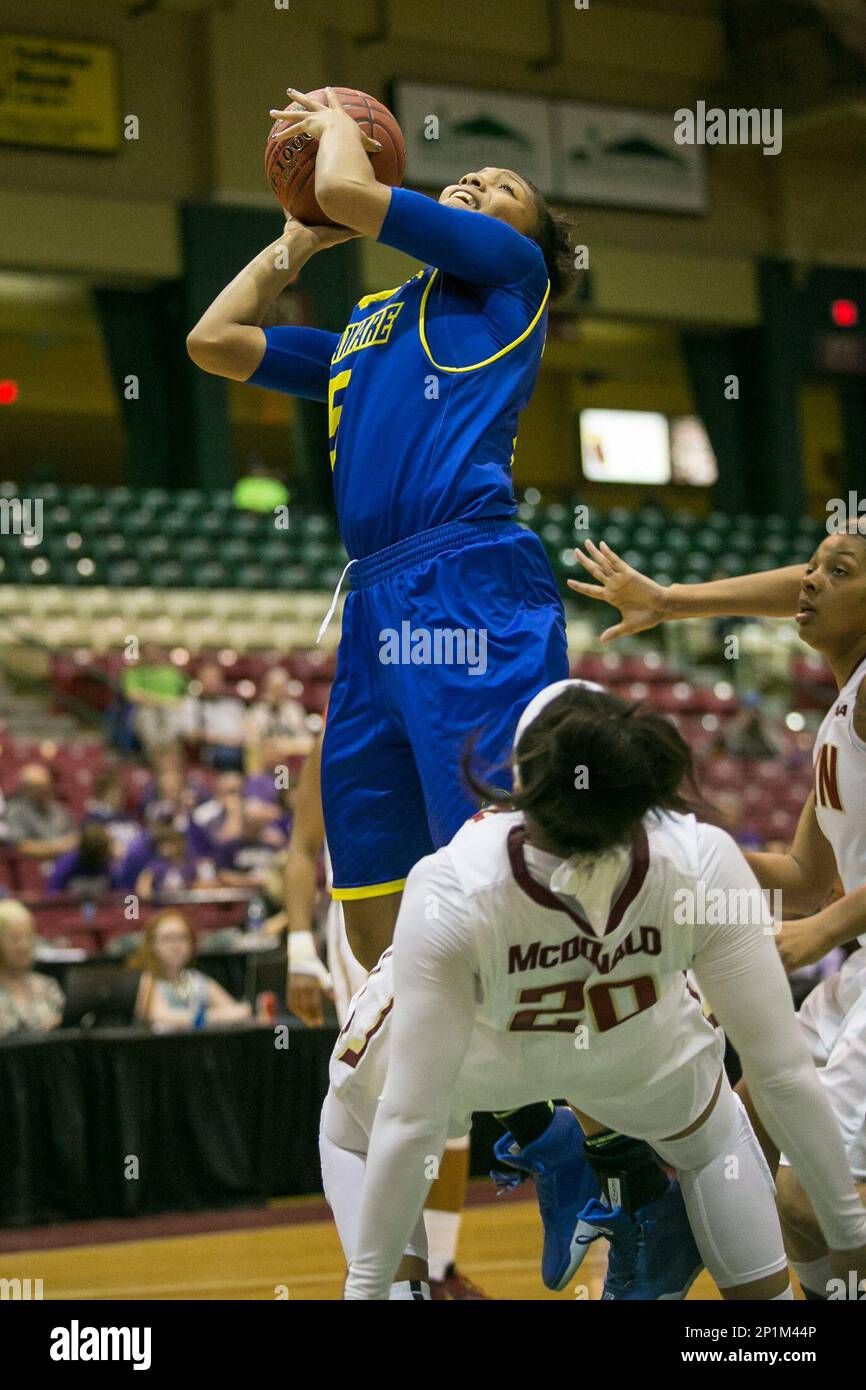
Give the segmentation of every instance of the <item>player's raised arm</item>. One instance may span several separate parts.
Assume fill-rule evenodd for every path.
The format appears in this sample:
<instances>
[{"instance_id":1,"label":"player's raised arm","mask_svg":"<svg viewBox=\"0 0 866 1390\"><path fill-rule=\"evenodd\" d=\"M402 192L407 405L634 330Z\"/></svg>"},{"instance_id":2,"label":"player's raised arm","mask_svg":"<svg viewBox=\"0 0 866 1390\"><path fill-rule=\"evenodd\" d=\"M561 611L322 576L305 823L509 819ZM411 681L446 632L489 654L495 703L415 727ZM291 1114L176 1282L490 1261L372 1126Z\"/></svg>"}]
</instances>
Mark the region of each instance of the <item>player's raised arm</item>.
<instances>
[{"instance_id":1,"label":"player's raised arm","mask_svg":"<svg viewBox=\"0 0 866 1390\"><path fill-rule=\"evenodd\" d=\"M257 255L216 298L186 338L189 357L204 371L238 381L247 381L256 374L256 384L314 399L326 401L330 360L338 340L338 335L311 328L295 326L262 329L261 322L287 284L312 255L353 235L344 228L308 227L288 217L283 234Z\"/></svg>"},{"instance_id":2,"label":"player's raised arm","mask_svg":"<svg viewBox=\"0 0 866 1390\"><path fill-rule=\"evenodd\" d=\"M387 214L378 237L380 241L439 268L466 282L486 286L506 286L531 281L537 294L543 293L547 276L542 255L536 243L507 223L460 206L445 205L425 195L405 189L393 189ZM530 198L520 190L528 206ZM465 184L466 193L471 192L471 184Z\"/></svg>"},{"instance_id":3,"label":"player's raised arm","mask_svg":"<svg viewBox=\"0 0 866 1390\"><path fill-rule=\"evenodd\" d=\"M381 241L468 282L484 286L527 285L530 292L539 303L548 279L542 242L549 244L551 262L568 250L564 233L529 182L507 170L486 169L444 189L439 201L406 189L392 188L378 181L367 156L373 145L331 92L327 106L290 88L292 102L304 110L271 111L271 116L284 122L286 138L306 133L319 141L315 170L315 198L324 212L336 222Z\"/></svg>"},{"instance_id":4,"label":"player's raised arm","mask_svg":"<svg viewBox=\"0 0 866 1390\"><path fill-rule=\"evenodd\" d=\"M621 611L621 622L603 631L600 641L604 643L651 628L664 621L691 618L728 617L793 617L797 610L797 600L806 565L798 565L702 583L662 586L628 564L603 541L599 547L589 540L584 550L577 548L575 553L580 564L596 582L568 580L568 587L584 596L607 603Z\"/></svg>"},{"instance_id":5,"label":"player's raised arm","mask_svg":"<svg viewBox=\"0 0 866 1390\"><path fill-rule=\"evenodd\" d=\"M385 1299L404 1250L417 1221L446 1140L454 1086L468 1047L474 1021L476 965L471 936L463 921L463 899L455 875L441 853L421 862L408 877L395 933L393 953L394 992L388 1074L374 1124L366 1165L356 1254L350 1265L345 1292L346 1299Z\"/></svg>"}]
</instances>

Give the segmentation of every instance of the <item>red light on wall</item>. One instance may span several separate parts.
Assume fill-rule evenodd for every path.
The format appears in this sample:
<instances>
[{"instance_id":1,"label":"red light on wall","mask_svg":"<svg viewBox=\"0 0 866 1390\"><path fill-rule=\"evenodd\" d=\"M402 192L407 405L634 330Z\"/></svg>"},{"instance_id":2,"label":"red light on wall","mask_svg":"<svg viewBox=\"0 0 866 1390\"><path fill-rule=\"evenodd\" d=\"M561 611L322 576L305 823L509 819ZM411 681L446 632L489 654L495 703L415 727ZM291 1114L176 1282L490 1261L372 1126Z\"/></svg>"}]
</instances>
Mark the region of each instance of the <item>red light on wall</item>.
<instances>
[{"instance_id":1,"label":"red light on wall","mask_svg":"<svg viewBox=\"0 0 866 1390\"><path fill-rule=\"evenodd\" d=\"M841 328L851 328L856 326L859 320L859 310L857 304L849 299L837 299L831 302L831 317L835 326Z\"/></svg>"},{"instance_id":2,"label":"red light on wall","mask_svg":"<svg viewBox=\"0 0 866 1390\"><path fill-rule=\"evenodd\" d=\"M8 405L12 404L17 400L19 393L18 383L10 379L0 380L0 405Z\"/></svg>"}]
</instances>

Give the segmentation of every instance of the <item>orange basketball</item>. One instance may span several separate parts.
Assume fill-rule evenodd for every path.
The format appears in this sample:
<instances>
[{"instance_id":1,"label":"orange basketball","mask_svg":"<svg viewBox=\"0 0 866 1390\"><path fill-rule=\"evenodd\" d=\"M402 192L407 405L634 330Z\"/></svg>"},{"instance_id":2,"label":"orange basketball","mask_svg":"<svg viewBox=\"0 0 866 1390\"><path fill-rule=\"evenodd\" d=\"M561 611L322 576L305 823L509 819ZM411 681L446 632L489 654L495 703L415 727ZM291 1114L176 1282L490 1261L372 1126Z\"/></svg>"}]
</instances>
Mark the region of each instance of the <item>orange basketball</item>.
<instances>
[{"instance_id":1,"label":"orange basketball","mask_svg":"<svg viewBox=\"0 0 866 1390\"><path fill-rule=\"evenodd\" d=\"M311 225L332 225L332 220L324 215L315 199L314 174L318 142L305 132L281 143L275 138L286 128L286 123L278 119L270 130L265 153L265 171L272 190L282 208L301 221ZM406 158L406 148L402 131L392 112L375 98L356 89L335 86L334 91L343 107L361 128L364 134L380 142L383 148L380 152L369 155L377 180L391 187L402 183ZM306 94L312 99L327 102L325 90L319 89ZM297 102L287 109L301 109Z\"/></svg>"}]
</instances>

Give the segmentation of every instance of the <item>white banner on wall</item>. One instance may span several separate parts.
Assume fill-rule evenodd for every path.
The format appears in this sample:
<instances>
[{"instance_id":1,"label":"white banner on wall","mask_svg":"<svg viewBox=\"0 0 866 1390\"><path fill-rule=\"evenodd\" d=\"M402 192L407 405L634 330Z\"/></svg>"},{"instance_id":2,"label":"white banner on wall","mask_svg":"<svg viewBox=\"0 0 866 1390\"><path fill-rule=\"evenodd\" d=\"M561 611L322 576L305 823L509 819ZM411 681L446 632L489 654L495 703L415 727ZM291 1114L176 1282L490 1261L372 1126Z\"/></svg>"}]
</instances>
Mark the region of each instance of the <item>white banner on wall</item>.
<instances>
[{"instance_id":1,"label":"white banner on wall","mask_svg":"<svg viewBox=\"0 0 866 1390\"><path fill-rule=\"evenodd\" d=\"M556 133L555 194L568 201L685 212L704 212L707 205L705 154L700 147L675 144L673 114L561 102L556 104L553 125Z\"/></svg>"},{"instance_id":2,"label":"white banner on wall","mask_svg":"<svg viewBox=\"0 0 866 1390\"><path fill-rule=\"evenodd\" d=\"M406 138L408 182L438 190L468 171L488 166L510 168L533 181L545 194L567 202L696 213L707 210L705 151L701 147L677 145L674 140L674 113L635 110L465 88L461 86L400 81L394 84L394 106Z\"/></svg>"},{"instance_id":3,"label":"white banner on wall","mask_svg":"<svg viewBox=\"0 0 866 1390\"><path fill-rule=\"evenodd\" d=\"M399 82L395 84L395 110L407 143L407 177L409 182L438 189L458 180L464 173L486 167L509 168L531 180L547 195L553 194L552 141L550 123L550 103L541 98L473 90L457 86Z\"/></svg>"}]
</instances>

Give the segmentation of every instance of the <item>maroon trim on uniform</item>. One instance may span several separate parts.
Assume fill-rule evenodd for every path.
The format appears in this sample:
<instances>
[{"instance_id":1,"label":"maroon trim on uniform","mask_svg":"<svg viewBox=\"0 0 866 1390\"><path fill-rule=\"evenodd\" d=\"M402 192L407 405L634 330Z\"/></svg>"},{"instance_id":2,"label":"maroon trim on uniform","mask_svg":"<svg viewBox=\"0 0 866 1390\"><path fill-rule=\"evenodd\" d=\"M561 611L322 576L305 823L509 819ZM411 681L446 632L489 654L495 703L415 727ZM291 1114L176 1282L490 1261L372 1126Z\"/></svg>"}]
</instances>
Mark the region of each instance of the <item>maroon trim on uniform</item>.
<instances>
[{"instance_id":1,"label":"maroon trim on uniform","mask_svg":"<svg viewBox=\"0 0 866 1390\"><path fill-rule=\"evenodd\" d=\"M854 666L847 678L839 688L841 692L853 679L860 667L862 665L866 664L866 656L860 658Z\"/></svg>"},{"instance_id":2,"label":"maroon trim on uniform","mask_svg":"<svg viewBox=\"0 0 866 1390\"><path fill-rule=\"evenodd\" d=\"M511 868L518 886L534 901L545 908L565 913L585 932L593 939L598 939L597 935L586 921L550 890L539 883L532 877L526 862L524 851L526 834L524 825L515 825L509 832L507 844ZM631 872L610 912L603 935L607 936L617 929L625 912L642 888L649 869L649 852L647 834L641 824L635 837Z\"/></svg>"}]
</instances>

